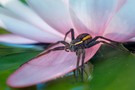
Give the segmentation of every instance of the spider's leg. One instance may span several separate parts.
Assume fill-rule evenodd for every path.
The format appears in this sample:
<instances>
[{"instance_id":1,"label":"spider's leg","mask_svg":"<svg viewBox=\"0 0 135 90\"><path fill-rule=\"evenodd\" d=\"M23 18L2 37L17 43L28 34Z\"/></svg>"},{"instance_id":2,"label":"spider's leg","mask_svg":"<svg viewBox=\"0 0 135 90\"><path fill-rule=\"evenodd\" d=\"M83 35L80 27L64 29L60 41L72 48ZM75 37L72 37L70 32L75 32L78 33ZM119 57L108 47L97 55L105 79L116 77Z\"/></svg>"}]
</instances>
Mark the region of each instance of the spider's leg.
<instances>
[{"instance_id":1,"label":"spider's leg","mask_svg":"<svg viewBox=\"0 0 135 90\"><path fill-rule=\"evenodd\" d=\"M97 36L91 40L94 41L95 41L100 38L110 42L117 43L121 43L123 42L118 42L104 37L102 36Z\"/></svg>"},{"instance_id":2,"label":"spider's leg","mask_svg":"<svg viewBox=\"0 0 135 90\"><path fill-rule=\"evenodd\" d=\"M81 79L83 82L84 78L84 67L85 69L84 65L85 55L85 50L82 50L82 57L81 70Z\"/></svg>"},{"instance_id":3,"label":"spider's leg","mask_svg":"<svg viewBox=\"0 0 135 90\"><path fill-rule=\"evenodd\" d=\"M66 46L70 46L68 45L70 44L64 41L58 41L56 42L51 44L45 49L47 50L53 47L54 46L55 46L61 43L62 44ZM45 51L41 53L47 52Z\"/></svg>"},{"instance_id":4,"label":"spider's leg","mask_svg":"<svg viewBox=\"0 0 135 90\"><path fill-rule=\"evenodd\" d=\"M81 53L80 51L75 52L77 53L77 61L76 66L75 75L76 81L78 81L79 73L79 65L80 61Z\"/></svg>"},{"instance_id":5,"label":"spider's leg","mask_svg":"<svg viewBox=\"0 0 135 90\"><path fill-rule=\"evenodd\" d=\"M94 39L94 41L92 40L91 42L87 44L88 49L89 48L95 45L101 43L99 41L95 41Z\"/></svg>"},{"instance_id":6,"label":"spider's leg","mask_svg":"<svg viewBox=\"0 0 135 90\"><path fill-rule=\"evenodd\" d=\"M112 44L105 41L99 40L101 41L94 41L96 40L93 41L86 45L88 46L86 47L90 47L89 48L97 44L102 43L106 44L114 48L116 48L120 50L125 52L125 50L121 48L120 48L117 46Z\"/></svg>"},{"instance_id":7,"label":"spider's leg","mask_svg":"<svg viewBox=\"0 0 135 90\"><path fill-rule=\"evenodd\" d=\"M65 48L65 46L58 46L60 47L56 47L52 49L46 50L46 51L41 53L33 58L20 65L20 67L25 64L34 59L39 58L39 57L47 54L53 51L64 50Z\"/></svg>"},{"instance_id":8,"label":"spider's leg","mask_svg":"<svg viewBox=\"0 0 135 90\"><path fill-rule=\"evenodd\" d=\"M74 29L71 28L65 35L64 40L65 41L68 34L71 33L71 39L74 40L75 38L74 33Z\"/></svg>"},{"instance_id":9,"label":"spider's leg","mask_svg":"<svg viewBox=\"0 0 135 90\"><path fill-rule=\"evenodd\" d=\"M64 41L58 41L56 42L51 44L45 49L48 49L56 45L60 44L60 43L65 45L65 46L70 44Z\"/></svg>"},{"instance_id":10,"label":"spider's leg","mask_svg":"<svg viewBox=\"0 0 135 90\"><path fill-rule=\"evenodd\" d=\"M119 48L119 47L113 44L109 43L105 41L101 41L103 40L99 41L95 41L98 42L103 43L112 47L120 50L124 52L126 51L122 48Z\"/></svg>"},{"instance_id":11,"label":"spider's leg","mask_svg":"<svg viewBox=\"0 0 135 90\"><path fill-rule=\"evenodd\" d=\"M58 46L60 47L56 47L52 49L50 49L40 53L38 56L34 57L35 58L36 58L49 53L53 51L64 50L65 48L65 46Z\"/></svg>"}]
</instances>

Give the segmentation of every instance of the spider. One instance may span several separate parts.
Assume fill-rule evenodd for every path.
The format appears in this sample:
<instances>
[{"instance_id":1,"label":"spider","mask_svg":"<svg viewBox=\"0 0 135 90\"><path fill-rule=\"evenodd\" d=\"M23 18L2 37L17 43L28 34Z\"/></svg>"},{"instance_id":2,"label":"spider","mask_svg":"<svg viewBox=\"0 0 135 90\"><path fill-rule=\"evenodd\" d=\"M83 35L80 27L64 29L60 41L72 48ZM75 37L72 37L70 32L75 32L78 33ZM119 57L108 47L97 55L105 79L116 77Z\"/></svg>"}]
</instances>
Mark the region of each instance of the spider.
<instances>
[{"instance_id":1,"label":"spider","mask_svg":"<svg viewBox=\"0 0 135 90\"><path fill-rule=\"evenodd\" d=\"M52 44L48 46L47 50L46 50L37 56L33 58L36 58L49 53L52 51L65 50L67 52L75 52L77 56L76 70L75 70L74 74L77 79L78 79L79 73L80 71L81 75L81 80L83 81L84 66L85 54L85 49L91 48L93 46L100 43L104 43L114 47L116 47L116 46L110 43L108 43L108 41L111 42L115 43L119 43L121 42L117 42L109 39L102 36L97 36L93 38L92 37L91 35L87 33L83 33L79 35L75 38L74 31L75 30L71 28L65 35L64 40L62 41L57 41L57 42ZM71 41L70 43L66 42L66 39L68 35L69 34L71 33ZM56 45L60 44L60 43L64 45L65 46L60 46L52 48L50 48ZM100 39L100 40L97 39L101 38ZM26 63L29 61L25 62ZM81 62L81 66L80 64Z\"/></svg>"}]
</instances>

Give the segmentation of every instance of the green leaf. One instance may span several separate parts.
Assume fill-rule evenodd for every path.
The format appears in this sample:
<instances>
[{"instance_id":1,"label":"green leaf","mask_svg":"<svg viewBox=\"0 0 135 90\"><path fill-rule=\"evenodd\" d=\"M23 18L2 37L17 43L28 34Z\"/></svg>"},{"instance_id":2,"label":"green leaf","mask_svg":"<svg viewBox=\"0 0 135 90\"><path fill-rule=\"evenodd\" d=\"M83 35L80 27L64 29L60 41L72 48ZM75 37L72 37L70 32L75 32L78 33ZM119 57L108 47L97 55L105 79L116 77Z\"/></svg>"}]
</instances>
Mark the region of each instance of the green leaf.
<instances>
[{"instance_id":1,"label":"green leaf","mask_svg":"<svg viewBox=\"0 0 135 90\"><path fill-rule=\"evenodd\" d=\"M17 53L11 54L4 56L0 57L0 70L14 69L21 65L22 64L30 59L35 56L40 52L38 51L34 51L36 52L27 52Z\"/></svg>"},{"instance_id":2,"label":"green leaf","mask_svg":"<svg viewBox=\"0 0 135 90\"><path fill-rule=\"evenodd\" d=\"M13 48L15 49L9 48L9 49L5 47L4 49L3 47L3 50L0 49L0 51L4 51L5 50L6 52L1 55L0 60L0 90L10 90L10 89L6 84L6 79L8 78L10 74L14 72L15 70L16 69L22 64L38 54L39 53L42 51L36 51L29 49L28 50L30 51L27 51L27 49L15 48L17 49ZM26 90L25 88L24 90Z\"/></svg>"},{"instance_id":3,"label":"green leaf","mask_svg":"<svg viewBox=\"0 0 135 90\"><path fill-rule=\"evenodd\" d=\"M0 34L5 34L10 33L4 29L0 27Z\"/></svg>"},{"instance_id":4,"label":"green leaf","mask_svg":"<svg viewBox=\"0 0 135 90\"><path fill-rule=\"evenodd\" d=\"M100 90L98 89L105 90L134 90L135 86L134 84L135 82L135 57L134 55L130 53L125 51L125 52L115 49L113 49L107 46L104 46L101 50L96 59L93 63L94 65L93 78L90 82L89 87L91 90Z\"/></svg>"},{"instance_id":5,"label":"green leaf","mask_svg":"<svg viewBox=\"0 0 135 90\"><path fill-rule=\"evenodd\" d=\"M20 0L22 3L27 4L27 1L25 0Z\"/></svg>"},{"instance_id":6,"label":"green leaf","mask_svg":"<svg viewBox=\"0 0 135 90\"><path fill-rule=\"evenodd\" d=\"M0 69L0 90L10 90L10 89L6 84L6 80L8 77L13 71L14 70L9 70L1 71Z\"/></svg>"}]
</instances>

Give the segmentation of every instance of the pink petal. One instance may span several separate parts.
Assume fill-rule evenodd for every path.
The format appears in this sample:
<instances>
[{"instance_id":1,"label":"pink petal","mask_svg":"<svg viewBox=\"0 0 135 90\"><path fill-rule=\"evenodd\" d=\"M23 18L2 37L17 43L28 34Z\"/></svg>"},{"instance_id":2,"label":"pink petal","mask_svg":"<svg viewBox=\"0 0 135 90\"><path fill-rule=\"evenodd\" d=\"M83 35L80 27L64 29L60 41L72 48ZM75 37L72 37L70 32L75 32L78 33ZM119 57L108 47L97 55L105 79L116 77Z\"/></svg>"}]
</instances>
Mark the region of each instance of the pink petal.
<instances>
[{"instance_id":1,"label":"pink petal","mask_svg":"<svg viewBox=\"0 0 135 90\"><path fill-rule=\"evenodd\" d=\"M44 31L54 34L61 35L61 33L57 31L52 28L41 19L40 16L39 16L32 10L27 6L24 4L19 1L21 0L9 0L11 1L7 0L6 1L8 2L4 3L3 4L4 8L5 8L11 11L15 14L18 16L16 17L18 17L22 20L28 22L33 25L42 30L46 30Z\"/></svg>"},{"instance_id":2,"label":"pink petal","mask_svg":"<svg viewBox=\"0 0 135 90\"><path fill-rule=\"evenodd\" d=\"M68 73L69 72L70 72L76 68L76 63L77 58L75 53L73 52L58 51L54 51L46 55L41 56L38 58L34 59L26 64L25 64L21 67L14 73L8 78L7 83L9 86L14 87L25 87L33 85L40 83L47 82L47 81L55 79ZM87 49L85 62L87 62L96 52L99 48L100 45L96 45L88 50Z\"/></svg>"},{"instance_id":3,"label":"pink petal","mask_svg":"<svg viewBox=\"0 0 135 90\"><path fill-rule=\"evenodd\" d=\"M78 32L77 31L77 35L81 34L82 33L88 33L92 35L93 37L94 35L93 31L88 29L84 24L85 23L81 22L79 18L77 18L76 14L71 10L70 9L71 15L71 17L73 21L73 23Z\"/></svg>"},{"instance_id":4,"label":"pink petal","mask_svg":"<svg viewBox=\"0 0 135 90\"><path fill-rule=\"evenodd\" d=\"M66 3L61 0L28 0L28 3L33 9L34 10L44 19L44 21L57 30L64 34L71 28L73 28L69 13L68 11L68 7L67 6L69 5L64 4Z\"/></svg>"},{"instance_id":5,"label":"pink petal","mask_svg":"<svg viewBox=\"0 0 135 90\"><path fill-rule=\"evenodd\" d=\"M135 42L135 37L132 38L127 41L131 42Z\"/></svg>"},{"instance_id":6,"label":"pink petal","mask_svg":"<svg viewBox=\"0 0 135 90\"><path fill-rule=\"evenodd\" d=\"M62 0L67 6L69 4L69 0Z\"/></svg>"},{"instance_id":7,"label":"pink petal","mask_svg":"<svg viewBox=\"0 0 135 90\"><path fill-rule=\"evenodd\" d=\"M46 32L35 27L30 24L27 23L16 19L11 18L5 15L0 14L0 27L2 27L11 32L25 37L30 39L39 41L40 42L55 42L59 40L63 40L63 36L58 35L47 32Z\"/></svg>"},{"instance_id":8,"label":"pink petal","mask_svg":"<svg viewBox=\"0 0 135 90\"><path fill-rule=\"evenodd\" d=\"M134 5L135 1L133 0L128 0L118 13L117 13L108 26L105 33L104 34L105 37L110 38L114 40L121 41L123 42L126 41L135 36L135 17L134 19L135 13Z\"/></svg>"},{"instance_id":9,"label":"pink petal","mask_svg":"<svg viewBox=\"0 0 135 90\"><path fill-rule=\"evenodd\" d=\"M79 28L80 27L80 23L82 23L85 25L85 29L81 24L81 28L84 28L84 30L90 30L90 33L94 33L94 35L102 35L107 25L110 21L113 16L123 4L126 1L124 0L69 0L70 2L70 7L71 15L74 21L73 21L75 25L75 26Z\"/></svg>"},{"instance_id":10,"label":"pink petal","mask_svg":"<svg viewBox=\"0 0 135 90\"><path fill-rule=\"evenodd\" d=\"M39 43L36 41L25 38L15 35L11 34L3 34L5 35L0 35L0 42L3 42L17 44L28 44Z\"/></svg>"}]
</instances>

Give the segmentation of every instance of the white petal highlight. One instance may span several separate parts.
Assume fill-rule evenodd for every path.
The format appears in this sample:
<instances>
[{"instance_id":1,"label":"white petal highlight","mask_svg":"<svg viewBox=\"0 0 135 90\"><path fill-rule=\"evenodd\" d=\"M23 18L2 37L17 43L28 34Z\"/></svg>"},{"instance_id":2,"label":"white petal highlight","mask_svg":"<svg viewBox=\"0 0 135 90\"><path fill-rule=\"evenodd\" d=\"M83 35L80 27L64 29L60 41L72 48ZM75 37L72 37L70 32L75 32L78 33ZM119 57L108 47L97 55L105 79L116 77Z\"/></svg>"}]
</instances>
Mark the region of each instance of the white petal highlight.
<instances>
[{"instance_id":1,"label":"white petal highlight","mask_svg":"<svg viewBox=\"0 0 135 90\"><path fill-rule=\"evenodd\" d=\"M71 28L73 28L71 20L69 14L67 5L61 0L28 0L28 3L33 9L34 10L44 19L44 21L57 30L63 33L64 34Z\"/></svg>"},{"instance_id":2,"label":"white petal highlight","mask_svg":"<svg viewBox=\"0 0 135 90\"><path fill-rule=\"evenodd\" d=\"M59 40L62 40L63 38L63 37L55 35L56 34L49 33L39 29L29 24L22 21L20 21L16 19L11 18L7 16L0 14L0 27L4 28L9 31L18 35L20 35L30 39L39 41L40 42L55 42Z\"/></svg>"},{"instance_id":3,"label":"white petal highlight","mask_svg":"<svg viewBox=\"0 0 135 90\"><path fill-rule=\"evenodd\" d=\"M0 35L0 42L8 43L17 44L28 44L39 43L37 41L31 40L23 37L17 36L19 35L9 34L2 34L4 35Z\"/></svg>"},{"instance_id":4,"label":"white petal highlight","mask_svg":"<svg viewBox=\"0 0 135 90\"><path fill-rule=\"evenodd\" d=\"M113 16L118 10L122 5L122 1L118 0L69 0L70 2L70 6L72 17L75 18L75 17L79 19L78 20L73 22L76 23L74 24L79 23L76 21L81 20L79 21L82 22L86 27L87 28L96 35L102 35L107 25L110 21ZM123 4L124 2L126 0L123 0ZM79 27L79 24L78 25Z\"/></svg>"},{"instance_id":5,"label":"white petal highlight","mask_svg":"<svg viewBox=\"0 0 135 90\"><path fill-rule=\"evenodd\" d=\"M61 33L57 31L52 28L41 19L36 13L27 6L24 4L19 1L21 0L13 0L9 2L8 2L5 4L3 4L4 8L6 8L11 11L15 13L20 19L30 23L31 24L37 27L42 30L46 30L44 31L48 32L55 34L54 33L57 35L63 35Z\"/></svg>"},{"instance_id":6,"label":"white petal highlight","mask_svg":"<svg viewBox=\"0 0 135 90\"><path fill-rule=\"evenodd\" d=\"M8 3L14 0L0 0L0 4L6 5Z\"/></svg>"},{"instance_id":7,"label":"white petal highlight","mask_svg":"<svg viewBox=\"0 0 135 90\"><path fill-rule=\"evenodd\" d=\"M134 18L135 14L135 8L134 10L135 1L133 0L128 0L118 13L117 13L108 26L106 32L104 33L104 37L105 36L114 40L120 41L124 41L122 42L126 41L131 38L135 36L135 16Z\"/></svg>"}]
</instances>

